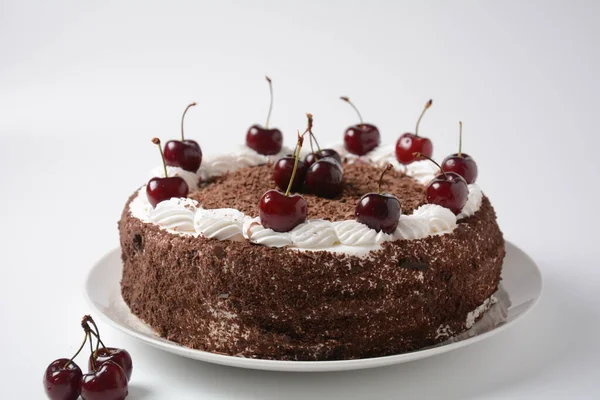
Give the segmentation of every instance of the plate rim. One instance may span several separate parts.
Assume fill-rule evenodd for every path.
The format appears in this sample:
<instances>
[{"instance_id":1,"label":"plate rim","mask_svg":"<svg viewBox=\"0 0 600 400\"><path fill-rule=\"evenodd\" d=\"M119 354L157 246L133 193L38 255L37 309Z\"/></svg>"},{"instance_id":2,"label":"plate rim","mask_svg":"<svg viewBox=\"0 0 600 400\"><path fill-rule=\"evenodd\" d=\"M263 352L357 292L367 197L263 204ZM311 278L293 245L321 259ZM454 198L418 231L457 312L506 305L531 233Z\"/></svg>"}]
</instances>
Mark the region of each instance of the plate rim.
<instances>
[{"instance_id":1,"label":"plate rim","mask_svg":"<svg viewBox=\"0 0 600 400\"><path fill-rule=\"evenodd\" d=\"M170 341L159 341L124 325L115 320L98 307L92 298L90 288L92 275L116 253L120 253L120 247L113 248L96 261L86 274L83 287L83 294L86 301L96 315L100 316L100 319L115 329L151 346L173 354L205 362L234 367L250 369L289 372L327 372L364 369L382 367L421 359L455 350L481 341L506 330L533 310L542 298L544 290L544 283L540 268L528 254L510 241L505 240L505 249L518 252L527 259L531 271L536 277L539 287L539 292L523 312L512 319L486 332L455 342L444 345L418 350L411 352L378 357L347 360L306 361L280 360L274 360L251 358L215 353L189 348Z\"/></svg>"}]
</instances>

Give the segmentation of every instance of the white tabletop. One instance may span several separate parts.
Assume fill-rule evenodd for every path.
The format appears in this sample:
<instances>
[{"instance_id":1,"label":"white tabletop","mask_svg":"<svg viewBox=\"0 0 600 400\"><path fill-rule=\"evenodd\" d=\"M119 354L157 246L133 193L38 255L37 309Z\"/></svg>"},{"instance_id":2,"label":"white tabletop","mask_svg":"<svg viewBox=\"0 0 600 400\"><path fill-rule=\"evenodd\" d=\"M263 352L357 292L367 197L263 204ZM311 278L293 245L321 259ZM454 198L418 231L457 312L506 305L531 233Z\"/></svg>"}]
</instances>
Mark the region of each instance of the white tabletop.
<instances>
[{"instance_id":1,"label":"white tabletop","mask_svg":"<svg viewBox=\"0 0 600 400\"><path fill-rule=\"evenodd\" d=\"M0 9L0 240L2 280L0 295L0 399L43 399L41 379L45 366L55 358L71 356L80 341L79 319L88 311L81 292L84 275L95 261L119 243L116 223L127 196L147 178L148 171L160 162L150 137L177 138L180 112L193 99L200 104L188 114L187 134L200 142L205 154L229 151L242 142L248 125L264 122L269 95L263 74L270 73L275 85L273 124L284 130L286 141L291 144L295 129L303 128L305 111L315 114L315 132L323 143L340 141L344 127L358 121L350 108L336 98L342 94L353 98L367 120L380 126L384 143L391 143L404 131L411 130L423 104L431 96L435 101L420 130L433 139L437 159L456 150L458 119L464 120L464 150L476 158L480 169L479 183L494 204L505 236L531 255L543 271L545 290L539 306L516 326L488 340L448 354L395 367L343 373L295 374L240 370L183 359L148 347L100 323L106 342L129 349L135 361L129 399L344 399L387 398L447 399L600 398L600 255L598 242L600 165L596 151L600 144L598 124L600 8L597 2L433 2L363 2L304 1L285 4L273 2L201 4L195 1L166 4L110 2L1 2Z\"/></svg>"}]
</instances>

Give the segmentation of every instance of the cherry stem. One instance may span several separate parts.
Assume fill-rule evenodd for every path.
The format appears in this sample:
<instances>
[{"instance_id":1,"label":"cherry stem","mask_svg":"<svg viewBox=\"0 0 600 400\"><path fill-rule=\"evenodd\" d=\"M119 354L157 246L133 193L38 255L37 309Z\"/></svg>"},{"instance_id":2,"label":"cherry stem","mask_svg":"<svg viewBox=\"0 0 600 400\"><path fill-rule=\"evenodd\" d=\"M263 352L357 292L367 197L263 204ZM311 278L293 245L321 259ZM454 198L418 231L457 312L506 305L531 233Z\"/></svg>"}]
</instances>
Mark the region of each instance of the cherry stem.
<instances>
[{"instance_id":1,"label":"cherry stem","mask_svg":"<svg viewBox=\"0 0 600 400\"><path fill-rule=\"evenodd\" d=\"M83 341L79 348L73 357L68 361L67 362L63 368L67 368L68 367L70 363L72 363L75 358L79 355L85 345L85 344L87 341L88 337L87 333L86 333Z\"/></svg>"},{"instance_id":2,"label":"cherry stem","mask_svg":"<svg viewBox=\"0 0 600 400\"><path fill-rule=\"evenodd\" d=\"M415 136L418 136L419 127L421 120L423 117L425 113L430 107L432 104L432 99L430 99L426 104L420 116L417 121L415 131Z\"/></svg>"},{"instance_id":3,"label":"cherry stem","mask_svg":"<svg viewBox=\"0 0 600 400\"><path fill-rule=\"evenodd\" d=\"M100 343L104 349L106 347L100 338L100 334L99 329L92 317L89 315L85 315L82 320L82 324L85 324L88 328L89 329L91 334L96 337L97 340L96 349L95 353L97 353L99 348ZM93 329L90 328L89 325L91 323L93 327Z\"/></svg>"},{"instance_id":4,"label":"cherry stem","mask_svg":"<svg viewBox=\"0 0 600 400\"><path fill-rule=\"evenodd\" d=\"M184 121L186 114L189 109L190 108L197 105L197 103L195 102L193 102L187 106L184 111L181 118L181 140L183 141L185 140L184 135Z\"/></svg>"},{"instance_id":5,"label":"cherry stem","mask_svg":"<svg viewBox=\"0 0 600 400\"><path fill-rule=\"evenodd\" d=\"M422 157L427 159L435 164L440 170L445 177L445 178L449 178L448 177L446 173L442 168L439 163L436 162L436 161L429 157L421 153L417 152L416 152L412 155L417 158L418 158Z\"/></svg>"},{"instance_id":6,"label":"cherry stem","mask_svg":"<svg viewBox=\"0 0 600 400\"><path fill-rule=\"evenodd\" d=\"M312 131L313 123L313 118L312 114L308 113L307 114L308 123L307 128L304 133L309 133L309 141L311 148L311 153L315 154L316 159L318 160L318 157L316 157L317 153L314 152L313 143L313 138L317 148L318 155L322 153L320 146L316 137Z\"/></svg>"},{"instance_id":7,"label":"cherry stem","mask_svg":"<svg viewBox=\"0 0 600 400\"><path fill-rule=\"evenodd\" d=\"M360 124L363 125L363 119L359 111L356 106L352 103L348 97L343 96L339 98L351 105L357 113L360 120Z\"/></svg>"},{"instance_id":8,"label":"cherry stem","mask_svg":"<svg viewBox=\"0 0 600 400\"><path fill-rule=\"evenodd\" d=\"M268 81L270 94L270 103L267 117L266 121L265 128L268 129L271 115L273 106L273 92L272 81L270 77L269 76L265 76L266 80Z\"/></svg>"},{"instance_id":9,"label":"cherry stem","mask_svg":"<svg viewBox=\"0 0 600 400\"><path fill-rule=\"evenodd\" d=\"M164 170L165 178L169 177L168 176L166 163L161 145L160 139L159 139L155 137L155 138L152 139L152 143L156 144L158 147L160 152Z\"/></svg>"},{"instance_id":10,"label":"cherry stem","mask_svg":"<svg viewBox=\"0 0 600 400\"><path fill-rule=\"evenodd\" d=\"M90 359L91 361L92 371L94 372L96 371L96 367L94 357L93 355L94 351L92 343L92 339L91 330L88 328L90 327L86 325L87 329L86 330L86 335L89 336L90 350L92 355Z\"/></svg>"},{"instance_id":11,"label":"cherry stem","mask_svg":"<svg viewBox=\"0 0 600 400\"><path fill-rule=\"evenodd\" d=\"M306 114L307 118L307 127L303 134L309 133L309 142L311 150L311 153L314 154L313 141L313 136L311 132L313 123L313 118L312 114L308 113Z\"/></svg>"},{"instance_id":12,"label":"cherry stem","mask_svg":"<svg viewBox=\"0 0 600 400\"><path fill-rule=\"evenodd\" d=\"M462 121L459 121L459 146L458 157L462 157Z\"/></svg>"},{"instance_id":13,"label":"cherry stem","mask_svg":"<svg viewBox=\"0 0 600 400\"><path fill-rule=\"evenodd\" d=\"M378 194L381 194L382 192L381 188L383 181L384 176L389 170L393 168L393 166L391 163L386 165L381 174L378 183Z\"/></svg>"},{"instance_id":14,"label":"cherry stem","mask_svg":"<svg viewBox=\"0 0 600 400\"><path fill-rule=\"evenodd\" d=\"M294 155L295 158L294 165L290 179L287 189L284 196L288 196L291 191L291 190L297 170L297 168L299 161L299 156L300 152L303 142L303 136L302 134L301 136L299 131L297 132L298 138L296 149Z\"/></svg>"}]
</instances>

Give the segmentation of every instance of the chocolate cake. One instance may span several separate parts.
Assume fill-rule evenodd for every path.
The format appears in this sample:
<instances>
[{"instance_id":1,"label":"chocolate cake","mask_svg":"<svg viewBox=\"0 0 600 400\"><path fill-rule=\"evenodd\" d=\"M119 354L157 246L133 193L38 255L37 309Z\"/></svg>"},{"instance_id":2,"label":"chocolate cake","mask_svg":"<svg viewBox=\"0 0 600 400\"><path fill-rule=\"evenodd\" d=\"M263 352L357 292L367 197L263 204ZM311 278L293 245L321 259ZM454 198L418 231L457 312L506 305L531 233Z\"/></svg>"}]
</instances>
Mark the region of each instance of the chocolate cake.
<instances>
[{"instance_id":1,"label":"chocolate cake","mask_svg":"<svg viewBox=\"0 0 600 400\"><path fill-rule=\"evenodd\" d=\"M333 200L304 193L308 208L308 220L288 233L274 232L261 226L257 206L263 192L276 186L272 179L272 163L278 156L261 156L247 148L235 154L205 159L196 174L170 167L168 174L182 176L191 187L188 198L163 201L154 207L148 203L144 187L128 199L119 224L123 264L122 295L132 312L165 338L195 349L236 356L280 360L338 360L383 356L412 351L441 342L466 330L493 302L499 283L505 248L492 205L475 184L469 185L469 198L459 215L427 201L426 182L436 176L425 160L404 166L394 163L396 168L385 176L382 187L400 200L402 212L397 230L388 236L355 221L355 207L362 195L373 190L387 156L345 157L343 165L343 192Z\"/></svg>"}]
</instances>

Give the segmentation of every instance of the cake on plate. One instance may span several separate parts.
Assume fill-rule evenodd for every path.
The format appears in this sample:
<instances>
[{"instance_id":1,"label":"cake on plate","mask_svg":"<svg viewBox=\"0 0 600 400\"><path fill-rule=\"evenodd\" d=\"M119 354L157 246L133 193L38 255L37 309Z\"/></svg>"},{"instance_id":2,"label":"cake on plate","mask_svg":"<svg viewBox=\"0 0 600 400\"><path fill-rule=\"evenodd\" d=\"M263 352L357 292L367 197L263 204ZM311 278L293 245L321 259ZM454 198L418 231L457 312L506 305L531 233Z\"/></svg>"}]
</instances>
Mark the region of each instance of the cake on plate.
<instances>
[{"instance_id":1,"label":"cake on plate","mask_svg":"<svg viewBox=\"0 0 600 400\"><path fill-rule=\"evenodd\" d=\"M303 135L297 134L295 149L283 147L283 135L278 130L254 125L248 132L245 145L235 152L204 158L197 143L183 138L160 146L166 165L152 172L149 183L133 193L126 204L119 225L123 264L122 295L132 312L165 338L195 349L234 356L281 360L337 360L383 356L417 350L446 340L470 328L494 302L505 252L504 243L491 203L476 183L477 167L472 158L461 152L446 158L439 166L431 159L433 148L430 141L416 132L402 135L394 146L381 146L378 128L362 122L347 129L342 147L320 148L312 131L312 116L308 115L308 126Z\"/></svg>"}]
</instances>

